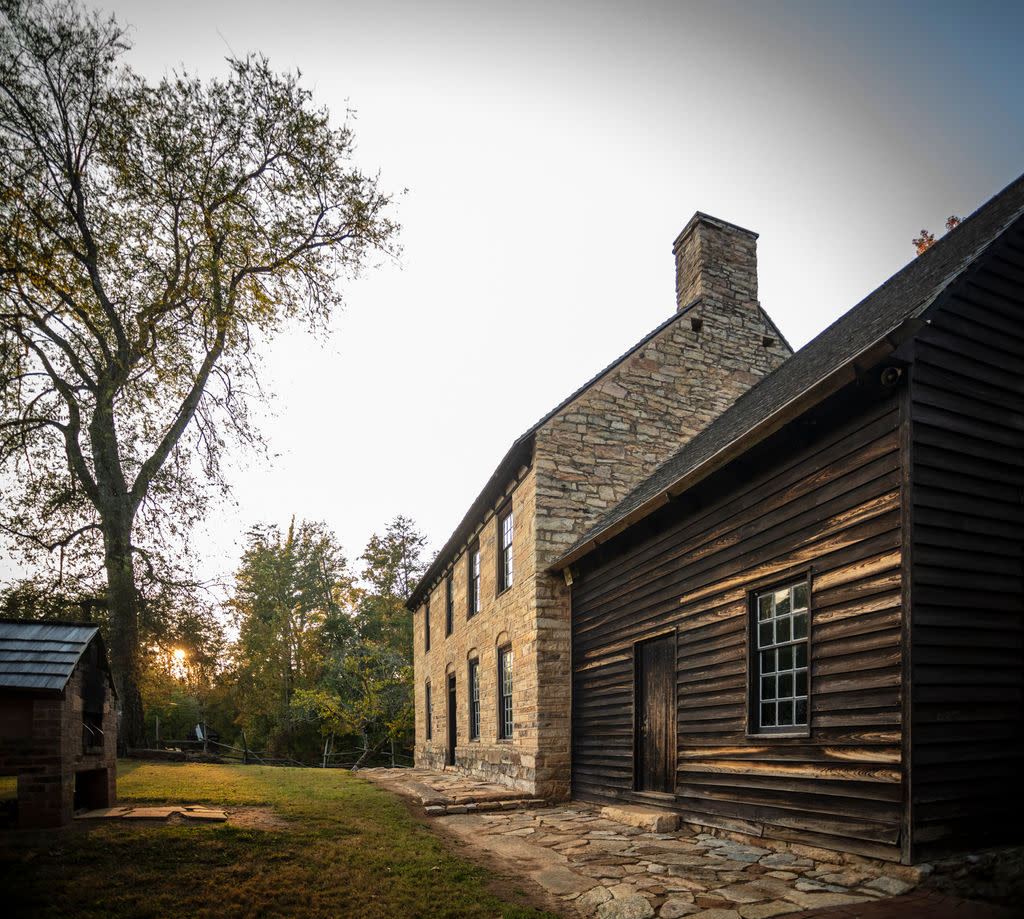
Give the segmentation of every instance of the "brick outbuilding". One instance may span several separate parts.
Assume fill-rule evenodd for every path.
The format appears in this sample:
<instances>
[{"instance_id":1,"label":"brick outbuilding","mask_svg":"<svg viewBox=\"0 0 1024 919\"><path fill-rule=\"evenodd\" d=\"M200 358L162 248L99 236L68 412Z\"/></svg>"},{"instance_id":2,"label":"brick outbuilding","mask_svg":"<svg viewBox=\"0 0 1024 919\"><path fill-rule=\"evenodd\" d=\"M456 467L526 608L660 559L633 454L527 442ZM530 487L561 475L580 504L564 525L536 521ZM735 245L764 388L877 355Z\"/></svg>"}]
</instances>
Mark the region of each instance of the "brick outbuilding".
<instances>
[{"instance_id":1,"label":"brick outbuilding","mask_svg":"<svg viewBox=\"0 0 1024 919\"><path fill-rule=\"evenodd\" d=\"M1 800L1 817L22 827L60 826L70 822L77 807L107 807L116 801L116 697L103 640L96 626L64 623L0 620L0 776L17 776L17 799Z\"/></svg>"}]
</instances>

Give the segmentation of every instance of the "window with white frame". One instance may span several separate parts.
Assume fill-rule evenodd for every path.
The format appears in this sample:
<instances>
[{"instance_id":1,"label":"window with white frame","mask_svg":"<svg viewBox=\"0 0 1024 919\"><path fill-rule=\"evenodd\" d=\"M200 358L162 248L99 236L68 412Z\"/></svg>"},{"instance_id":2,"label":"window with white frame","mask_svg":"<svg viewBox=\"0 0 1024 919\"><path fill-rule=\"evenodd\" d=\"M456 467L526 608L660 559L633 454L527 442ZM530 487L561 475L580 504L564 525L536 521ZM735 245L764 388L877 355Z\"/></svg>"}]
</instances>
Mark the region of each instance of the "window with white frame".
<instances>
[{"instance_id":1,"label":"window with white frame","mask_svg":"<svg viewBox=\"0 0 1024 919\"><path fill-rule=\"evenodd\" d=\"M498 650L498 700L499 704L498 721L498 733L499 739L511 739L513 735L513 653L510 646L506 646Z\"/></svg>"},{"instance_id":2,"label":"window with white frame","mask_svg":"<svg viewBox=\"0 0 1024 919\"><path fill-rule=\"evenodd\" d=\"M445 623L445 637L452 635L454 621L454 577L450 572L446 579L446 600Z\"/></svg>"},{"instance_id":3,"label":"window with white frame","mask_svg":"<svg viewBox=\"0 0 1024 919\"><path fill-rule=\"evenodd\" d=\"M514 573L513 542L514 522L511 507L506 512L498 517L498 538L499 542L498 565L498 588L499 592L512 586Z\"/></svg>"},{"instance_id":4,"label":"window with white frame","mask_svg":"<svg viewBox=\"0 0 1024 919\"><path fill-rule=\"evenodd\" d=\"M469 691L470 707L469 734L470 740L479 740L480 736L480 683L479 662L476 658L469 662Z\"/></svg>"},{"instance_id":5,"label":"window with white frame","mask_svg":"<svg viewBox=\"0 0 1024 919\"><path fill-rule=\"evenodd\" d=\"M475 543L469 550L467 566L467 618L472 618L480 609L481 597L480 591L481 577L480 554L479 544Z\"/></svg>"},{"instance_id":6,"label":"window with white frame","mask_svg":"<svg viewBox=\"0 0 1024 919\"><path fill-rule=\"evenodd\" d=\"M802 580L773 589L754 593L752 600L752 647L753 651L751 696L753 701L750 723L754 733L805 733L809 727L809 658L810 594L808 580Z\"/></svg>"}]
</instances>

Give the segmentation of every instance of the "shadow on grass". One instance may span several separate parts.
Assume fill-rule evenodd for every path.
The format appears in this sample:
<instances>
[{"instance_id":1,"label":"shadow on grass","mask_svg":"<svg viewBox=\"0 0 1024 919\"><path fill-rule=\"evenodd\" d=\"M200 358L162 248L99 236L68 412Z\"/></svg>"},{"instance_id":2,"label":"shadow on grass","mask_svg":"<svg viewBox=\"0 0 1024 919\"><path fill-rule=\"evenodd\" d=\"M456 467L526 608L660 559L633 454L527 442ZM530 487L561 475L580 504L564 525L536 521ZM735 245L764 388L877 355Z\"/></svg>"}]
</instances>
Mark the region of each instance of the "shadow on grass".
<instances>
[{"instance_id":1,"label":"shadow on grass","mask_svg":"<svg viewBox=\"0 0 1024 919\"><path fill-rule=\"evenodd\" d=\"M330 919L343 915L380 919L539 919L555 917L519 903L499 900L486 889L490 875L479 867L453 857L433 835L411 818L401 801L346 772L335 770L130 762L119 769L119 791L125 800L210 803L230 811L233 805L267 804L295 822L293 831L271 831L228 824L138 827L122 821L30 835L0 834L0 875L7 878L4 916L59 917L187 917L226 919L260 916Z\"/></svg>"}]
</instances>

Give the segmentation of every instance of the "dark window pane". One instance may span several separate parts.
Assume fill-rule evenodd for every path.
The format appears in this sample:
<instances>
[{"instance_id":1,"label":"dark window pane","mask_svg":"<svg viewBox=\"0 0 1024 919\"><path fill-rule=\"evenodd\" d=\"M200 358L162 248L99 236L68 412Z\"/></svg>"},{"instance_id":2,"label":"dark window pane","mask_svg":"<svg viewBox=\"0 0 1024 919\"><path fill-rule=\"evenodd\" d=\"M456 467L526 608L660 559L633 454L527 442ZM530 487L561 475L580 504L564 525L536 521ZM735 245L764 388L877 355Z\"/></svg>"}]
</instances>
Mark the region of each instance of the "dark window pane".
<instances>
[{"instance_id":1,"label":"dark window pane","mask_svg":"<svg viewBox=\"0 0 1024 919\"><path fill-rule=\"evenodd\" d=\"M791 637L791 619L788 617L776 621L775 625L776 629L776 641L780 643L790 641Z\"/></svg>"},{"instance_id":2,"label":"dark window pane","mask_svg":"<svg viewBox=\"0 0 1024 919\"><path fill-rule=\"evenodd\" d=\"M791 646L778 649L779 665L778 669L781 671L793 669L793 647Z\"/></svg>"},{"instance_id":3,"label":"dark window pane","mask_svg":"<svg viewBox=\"0 0 1024 919\"><path fill-rule=\"evenodd\" d=\"M807 609L809 597L808 595L808 585L804 583L794 587L793 592L793 603L794 609Z\"/></svg>"},{"instance_id":4,"label":"dark window pane","mask_svg":"<svg viewBox=\"0 0 1024 919\"><path fill-rule=\"evenodd\" d=\"M794 706L792 701L780 701L778 705L778 725L789 725L793 724L793 716Z\"/></svg>"},{"instance_id":5,"label":"dark window pane","mask_svg":"<svg viewBox=\"0 0 1024 919\"><path fill-rule=\"evenodd\" d=\"M773 642L773 632L771 622L761 623L759 627L759 647L769 647Z\"/></svg>"},{"instance_id":6,"label":"dark window pane","mask_svg":"<svg viewBox=\"0 0 1024 919\"><path fill-rule=\"evenodd\" d=\"M791 672L778 676L778 696L782 698L793 697L793 691L794 681Z\"/></svg>"},{"instance_id":7,"label":"dark window pane","mask_svg":"<svg viewBox=\"0 0 1024 919\"><path fill-rule=\"evenodd\" d=\"M775 663L776 651L765 651L761 653L761 669L762 673L771 673L776 671Z\"/></svg>"},{"instance_id":8,"label":"dark window pane","mask_svg":"<svg viewBox=\"0 0 1024 919\"><path fill-rule=\"evenodd\" d=\"M761 725L764 727L771 727L776 725L775 703L763 703L761 706Z\"/></svg>"},{"instance_id":9,"label":"dark window pane","mask_svg":"<svg viewBox=\"0 0 1024 919\"><path fill-rule=\"evenodd\" d=\"M761 686L761 696L762 700L772 699L776 698L776 678L773 676L762 677Z\"/></svg>"},{"instance_id":10,"label":"dark window pane","mask_svg":"<svg viewBox=\"0 0 1024 919\"><path fill-rule=\"evenodd\" d=\"M807 667L807 643L801 643L795 646L796 653L795 658L795 667Z\"/></svg>"},{"instance_id":11,"label":"dark window pane","mask_svg":"<svg viewBox=\"0 0 1024 919\"><path fill-rule=\"evenodd\" d=\"M793 616L793 638L798 639L807 637L808 613L801 613Z\"/></svg>"},{"instance_id":12,"label":"dark window pane","mask_svg":"<svg viewBox=\"0 0 1024 919\"><path fill-rule=\"evenodd\" d=\"M760 597L758 601L759 609L759 619L763 621L772 617L773 599L771 593Z\"/></svg>"},{"instance_id":13,"label":"dark window pane","mask_svg":"<svg viewBox=\"0 0 1024 919\"><path fill-rule=\"evenodd\" d=\"M808 701L805 699L796 700L795 707L795 724L802 725L807 725L808 721Z\"/></svg>"},{"instance_id":14,"label":"dark window pane","mask_svg":"<svg viewBox=\"0 0 1024 919\"><path fill-rule=\"evenodd\" d=\"M795 691L795 695L808 695L808 674L806 669L801 669L796 672Z\"/></svg>"}]
</instances>

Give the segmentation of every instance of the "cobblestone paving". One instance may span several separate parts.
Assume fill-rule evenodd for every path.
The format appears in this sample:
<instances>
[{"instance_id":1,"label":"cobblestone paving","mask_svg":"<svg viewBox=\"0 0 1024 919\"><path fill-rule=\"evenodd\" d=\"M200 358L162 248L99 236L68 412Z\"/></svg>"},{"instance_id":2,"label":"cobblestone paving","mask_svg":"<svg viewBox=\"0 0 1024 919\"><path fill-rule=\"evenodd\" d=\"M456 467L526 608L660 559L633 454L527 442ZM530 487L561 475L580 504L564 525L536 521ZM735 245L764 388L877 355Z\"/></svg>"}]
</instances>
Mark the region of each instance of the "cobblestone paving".
<instances>
[{"instance_id":1,"label":"cobblestone paving","mask_svg":"<svg viewBox=\"0 0 1024 919\"><path fill-rule=\"evenodd\" d=\"M513 856L527 845L540 854L543 867L528 874L587 919L679 919L764 919L805 910L849 905L900 895L914 888L928 870L928 866L909 867L871 861L798 844L754 845L690 829L655 832L660 812L641 808L605 808L577 803L557 807L519 798L502 786L488 786L454 774L415 770L365 770L367 779L420 799L428 813L477 846Z\"/></svg>"}]
</instances>

